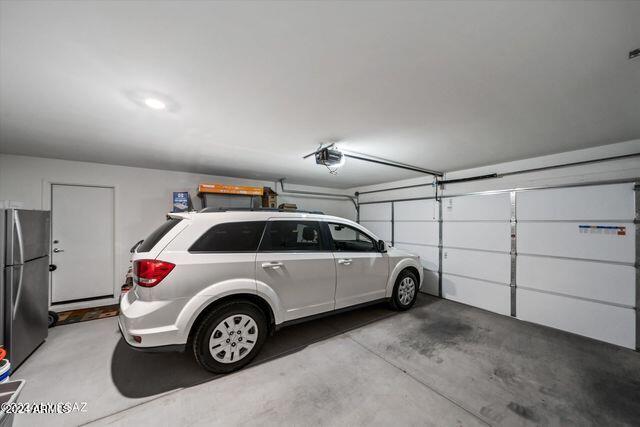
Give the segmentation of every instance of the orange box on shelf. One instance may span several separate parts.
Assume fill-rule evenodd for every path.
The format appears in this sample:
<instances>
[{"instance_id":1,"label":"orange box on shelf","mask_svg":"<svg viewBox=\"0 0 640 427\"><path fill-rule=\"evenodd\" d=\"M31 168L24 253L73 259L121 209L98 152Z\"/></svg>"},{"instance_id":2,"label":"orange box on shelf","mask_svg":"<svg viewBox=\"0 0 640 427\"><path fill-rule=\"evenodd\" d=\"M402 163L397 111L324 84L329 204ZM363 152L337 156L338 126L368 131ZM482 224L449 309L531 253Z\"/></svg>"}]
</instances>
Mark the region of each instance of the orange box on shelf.
<instances>
[{"instance_id":1,"label":"orange box on shelf","mask_svg":"<svg viewBox=\"0 0 640 427\"><path fill-rule=\"evenodd\" d=\"M240 186L217 184L200 184L198 189L199 193L232 194L240 195L257 196L262 196L264 191L263 187Z\"/></svg>"}]
</instances>

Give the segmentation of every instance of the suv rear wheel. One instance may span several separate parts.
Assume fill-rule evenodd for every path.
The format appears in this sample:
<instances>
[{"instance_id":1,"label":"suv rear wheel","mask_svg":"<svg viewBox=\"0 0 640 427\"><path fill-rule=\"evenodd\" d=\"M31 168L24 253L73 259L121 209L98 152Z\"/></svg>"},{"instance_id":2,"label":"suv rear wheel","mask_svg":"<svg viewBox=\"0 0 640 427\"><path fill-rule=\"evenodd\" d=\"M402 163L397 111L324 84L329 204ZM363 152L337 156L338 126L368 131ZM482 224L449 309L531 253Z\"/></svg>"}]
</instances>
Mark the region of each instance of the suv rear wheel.
<instances>
[{"instance_id":1,"label":"suv rear wheel","mask_svg":"<svg viewBox=\"0 0 640 427\"><path fill-rule=\"evenodd\" d=\"M265 315L260 308L251 302L243 301L231 301L221 305L206 316L197 329L193 342L193 351L198 363L206 369L215 373L228 373L240 369L248 364L257 355L266 339L268 331Z\"/></svg>"},{"instance_id":2,"label":"suv rear wheel","mask_svg":"<svg viewBox=\"0 0 640 427\"><path fill-rule=\"evenodd\" d=\"M408 270L403 270L396 280L391 300L391 305L393 309L403 311L412 307L416 301L418 289L418 279L412 271Z\"/></svg>"}]
</instances>

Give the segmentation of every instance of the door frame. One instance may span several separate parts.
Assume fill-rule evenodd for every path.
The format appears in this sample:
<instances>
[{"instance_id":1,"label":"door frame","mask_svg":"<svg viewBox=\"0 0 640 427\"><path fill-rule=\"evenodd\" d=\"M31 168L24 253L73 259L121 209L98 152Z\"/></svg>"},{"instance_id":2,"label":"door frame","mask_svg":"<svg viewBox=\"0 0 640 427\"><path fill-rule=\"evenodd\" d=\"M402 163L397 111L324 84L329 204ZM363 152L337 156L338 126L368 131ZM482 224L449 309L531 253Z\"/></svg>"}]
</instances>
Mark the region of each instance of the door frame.
<instances>
[{"instance_id":1,"label":"door frame","mask_svg":"<svg viewBox=\"0 0 640 427\"><path fill-rule=\"evenodd\" d=\"M52 307L52 275L49 273L49 295L48 299L49 309L54 309L54 311L63 311L117 304L119 300L121 285L118 278L118 261L117 257L118 237L117 229L118 223L118 196L119 190L118 185L98 182L91 183L71 181L55 180L56 181L42 180L42 206L44 210L52 211L52 194L54 185L82 187L105 188L113 189L113 210L112 214L113 222L113 281L113 297L94 299L63 304L57 304ZM50 235L49 259L51 259L53 244L53 239ZM51 212L51 219L53 223L53 212ZM53 227L51 227L51 234L53 231Z\"/></svg>"}]
</instances>

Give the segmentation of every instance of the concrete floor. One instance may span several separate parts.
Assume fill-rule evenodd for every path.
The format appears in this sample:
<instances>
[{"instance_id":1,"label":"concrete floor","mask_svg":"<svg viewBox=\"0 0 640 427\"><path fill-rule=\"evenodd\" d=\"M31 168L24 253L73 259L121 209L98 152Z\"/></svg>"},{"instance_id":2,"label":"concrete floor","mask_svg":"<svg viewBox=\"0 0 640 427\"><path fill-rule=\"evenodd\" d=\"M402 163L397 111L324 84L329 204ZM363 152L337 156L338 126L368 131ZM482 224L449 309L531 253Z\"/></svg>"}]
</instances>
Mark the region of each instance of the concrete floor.
<instances>
[{"instance_id":1,"label":"concrete floor","mask_svg":"<svg viewBox=\"0 0 640 427\"><path fill-rule=\"evenodd\" d=\"M20 400L24 402L87 401L87 412L68 415L17 415L13 425L74 425L90 423L97 425L307 425L312 424L351 425L380 424L413 425L638 425L640 418L640 353L516 320L452 302L421 295L416 308L404 313L392 313L383 306L375 306L283 329L268 340L258 359L248 368L227 376L214 377L199 368L188 354L147 354L130 350L120 339L115 319L104 319L53 328L46 342L13 376L28 380Z\"/></svg>"}]
</instances>

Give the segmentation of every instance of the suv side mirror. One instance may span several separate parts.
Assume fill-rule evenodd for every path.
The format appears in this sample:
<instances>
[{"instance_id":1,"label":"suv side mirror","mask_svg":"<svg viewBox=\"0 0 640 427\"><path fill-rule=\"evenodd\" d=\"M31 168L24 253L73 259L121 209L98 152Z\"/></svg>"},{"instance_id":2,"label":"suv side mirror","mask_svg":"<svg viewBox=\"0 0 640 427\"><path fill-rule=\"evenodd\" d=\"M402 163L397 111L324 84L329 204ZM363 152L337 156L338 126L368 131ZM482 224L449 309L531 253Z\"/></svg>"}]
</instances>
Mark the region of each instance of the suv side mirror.
<instances>
[{"instance_id":1,"label":"suv side mirror","mask_svg":"<svg viewBox=\"0 0 640 427\"><path fill-rule=\"evenodd\" d=\"M377 243L378 251L382 253L386 253L387 252L387 248L386 244L383 240L379 240Z\"/></svg>"}]
</instances>

